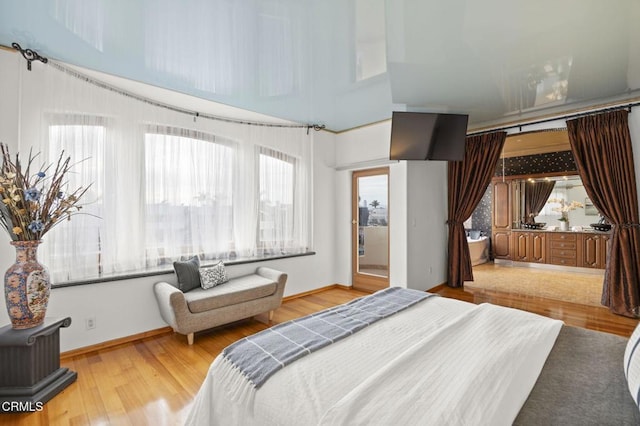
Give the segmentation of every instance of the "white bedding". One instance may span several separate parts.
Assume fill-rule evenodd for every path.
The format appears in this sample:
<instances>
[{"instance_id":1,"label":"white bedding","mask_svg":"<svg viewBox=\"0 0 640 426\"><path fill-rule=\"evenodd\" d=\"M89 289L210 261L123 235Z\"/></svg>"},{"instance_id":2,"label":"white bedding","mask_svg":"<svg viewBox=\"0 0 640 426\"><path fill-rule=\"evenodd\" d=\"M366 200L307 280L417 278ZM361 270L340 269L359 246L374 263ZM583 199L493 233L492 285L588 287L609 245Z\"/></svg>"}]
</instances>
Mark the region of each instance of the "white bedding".
<instances>
[{"instance_id":1,"label":"white bedding","mask_svg":"<svg viewBox=\"0 0 640 426\"><path fill-rule=\"evenodd\" d=\"M221 357L216 358L196 398L186 423L190 425L216 425L385 424L510 424L526 399L538 376L561 327L561 322L513 309L474 304L438 297L433 297L389 318L376 323L350 337L304 357L275 374L258 390L248 404L233 396L233 389L226 389L229 371L222 366Z\"/></svg>"}]
</instances>

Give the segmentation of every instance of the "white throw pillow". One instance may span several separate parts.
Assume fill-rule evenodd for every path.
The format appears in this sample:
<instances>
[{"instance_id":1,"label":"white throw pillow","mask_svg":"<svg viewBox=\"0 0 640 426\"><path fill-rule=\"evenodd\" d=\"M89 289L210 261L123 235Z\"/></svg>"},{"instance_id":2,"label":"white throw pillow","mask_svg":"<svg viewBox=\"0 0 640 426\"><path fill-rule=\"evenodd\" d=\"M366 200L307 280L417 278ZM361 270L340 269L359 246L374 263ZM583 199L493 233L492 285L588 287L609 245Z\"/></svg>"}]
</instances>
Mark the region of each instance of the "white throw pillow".
<instances>
[{"instance_id":1,"label":"white throw pillow","mask_svg":"<svg viewBox=\"0 0 640 426\"><path fill-rule=\"evenodd\" d=\"M225 267L222 261L212 266L199 268L199 270L201 285L203 289L208 289L226 282L230 280L229 279Z\"/></svg>"},{"instance_id":2,"label":"white throw pillow","mask_svg":"<svg viewBox=\"0 0 640 426\"><path fill-rule=\"evenodd\" d=\"M627 344L624 356L624 370L630 392L637 406L639 404L640 384L640 323L632 334Z\"/></svg>"}]
</instances>

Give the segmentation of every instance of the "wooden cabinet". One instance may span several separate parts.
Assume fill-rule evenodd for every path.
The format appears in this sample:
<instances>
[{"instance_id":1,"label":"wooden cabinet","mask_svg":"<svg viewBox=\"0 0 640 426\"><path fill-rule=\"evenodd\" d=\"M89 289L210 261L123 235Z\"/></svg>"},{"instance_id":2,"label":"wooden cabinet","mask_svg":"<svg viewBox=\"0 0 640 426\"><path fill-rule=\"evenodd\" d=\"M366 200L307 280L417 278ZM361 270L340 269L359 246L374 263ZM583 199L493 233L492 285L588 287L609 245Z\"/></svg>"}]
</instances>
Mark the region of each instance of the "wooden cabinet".
<instances>
[{"instance_id":1,"label":"wooden cabinet","mask_svg":"<svg viewBox=\"0 0 640 426\"><path fill-rule=\"evenodd\" d=\"M512 241L513 248L512 255L512 260L518 261L538 263L545 263L546 259L546 233L542 232L512 231L513 236Z\"/></svg>"},{"instance_id":2,"label":"wooden cabinet","mask_svg":"<svg viewBox=\"0 0 640 426\"><path fill-rule=\"evenodd\" d=\"M503 231L510 230L512 221L511 214L511 195L510 197L511 186L509 181L494 181L492 190L493 218L492 227L494 231Z\"/></svg>"},{"instance_id":3,"label":"wooden cabinet","mask_svg":"<svg viewBox=\"0 0 640 426\"><path fill-rule=\"evenodd\" d=\"M511 215L511 187L509 181L493 181L492 184L492 249L493 259L511 259L511 224L512 220Z\"/></svg>"},{"instance_id":4,"label":"wooden cabinet","mask_svg":"<svg viewBox=\"0 0 640 426\"><path fill-rule=\"evenodd\" d=\"M553 232L518 230L511 230L511 236L509 258L514 261L534 263L544 263L553 265L605 269L610 241L610 234L603 233L575 232ZM507 245L493 248L503 256ZM494 232L494 242L497 241Z\"/></svg>"},{"instance_id":5,"label":"wooden cabinet","mask_svg":"<svg viewBox=\"0 0 640 426\"><path fill-rule=\"evenodd\" d=\"M531 249L530 254L530 262L541 263L546 263L546 233L531 233L530 244Z\"/></svg>"},{"instance_id":6,"label":"wooden cabinet","mask_svg":"<svg viewBox=\"0 0 640 426\"><path fill-rule=\"evenodd\" d=\"M605 269L610 241L610 234L595 232L564 232L526 229L519 229L522 218L522 199L524 180L511 178L496 178L492 180L491 186L492 192L492 238L491 245L493 258L521 262L537 263L563 266Z\"/></svg>"},{"instance_id":7,"label":"wooden cabinet","mask_svg":"<svg viewBox=\"0 0 640 426\"><path fill-rule=\"evenodd\" d=\"M578 266L578 234L574 233L548 233L548 245L549 251L548 263L557 265L570 266Z\"/></svg>"},{"instance_id":8,"label":"wooden cabinet","mask_svg":"<svg viewBox=\"0 0 640 426\"><path fill-rule=\"evenodd\" d=\"M582 234L581 253L580 257L578 260L578 266L589 268L605 269L606 261L609 243L610 243L610 234Z\"/></svg>"},{"instance_id":9,"label":"wooden cabinet","mask_svg":"<svg viewBox=\"0 0 640 426\"><path fill-rule=\"evenodd\" d=\"M510 243L511 235L510 231L497 231L492 233L492 243L493 255L494 259L511 259L510 247Z\"/></svg>"},{"instance_id":10,"label":"wooden cabinet","mask_svg":"<svg viewBox=\"0 0 640 426\"><path fill-rule=\"evenodd\" d=\"M493 179L492 184L492 258L522 262L601 269L605 268L610 238L610 234L595 232L565 232L523 229L513 229L517 221L518 211L512 204L512 200L517 200L522 189L518 187L518 183L511 180Z\"/></svg>"},{"instance_id":11,"label":"wooden cabinet","mask_svg":"<svg viewBox=\"0 0 640 426\"><path fill-rule=\"evenodd\" d=\"M512 239L513 246L512 255L512 260L516 261L529 262L528 252L529 240L529 233L523 232L514 231L512 234L513 238Z\"/></svg>"}]
</instances>

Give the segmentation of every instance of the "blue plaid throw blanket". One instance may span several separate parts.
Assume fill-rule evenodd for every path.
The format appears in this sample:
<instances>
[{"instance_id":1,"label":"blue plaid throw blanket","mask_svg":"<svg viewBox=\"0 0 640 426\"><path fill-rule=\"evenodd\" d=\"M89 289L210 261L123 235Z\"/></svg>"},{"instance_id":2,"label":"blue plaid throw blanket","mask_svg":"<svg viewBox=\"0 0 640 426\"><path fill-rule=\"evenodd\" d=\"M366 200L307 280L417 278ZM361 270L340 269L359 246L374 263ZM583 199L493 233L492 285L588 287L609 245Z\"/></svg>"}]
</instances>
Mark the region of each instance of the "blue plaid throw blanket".
<instances>
[{"instance_id":1,"label":"blue plaid throw blanket","mask_svg":"<svg viewBox=\"0 0 640 426\"><path fill-rule=\"evenodd\" d=\"M391 287L342 305L294 320L283 323L240 340L224 349L222 357L236 369L240 370L241 374L257 390L270 376L287 365L304 356L350 335L379 320L392 315L434 295L420 291L395 287Z\"/></svg>"}]
</instances>

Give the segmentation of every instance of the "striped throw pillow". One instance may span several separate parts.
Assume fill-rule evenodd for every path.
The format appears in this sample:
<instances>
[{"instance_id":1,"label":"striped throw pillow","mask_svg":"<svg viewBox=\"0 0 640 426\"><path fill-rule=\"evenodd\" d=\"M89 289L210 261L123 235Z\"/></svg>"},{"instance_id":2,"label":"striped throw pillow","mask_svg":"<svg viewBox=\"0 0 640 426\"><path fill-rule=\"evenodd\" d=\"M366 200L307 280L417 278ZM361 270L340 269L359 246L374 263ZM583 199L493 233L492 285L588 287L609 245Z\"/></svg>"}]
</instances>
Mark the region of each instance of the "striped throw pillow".
<instances>
[{"instance_id":1,"label":"striped throw pillow","mask_svg":"<svg viewBox=\"0 0 640 426\"><path fill-rule=\"evenodd\" d=\"M626 347L624 357L624 370L630 392L636 404L639 405L640 397L640 323L631 335Z\"/></svg>"}]
</instances>

